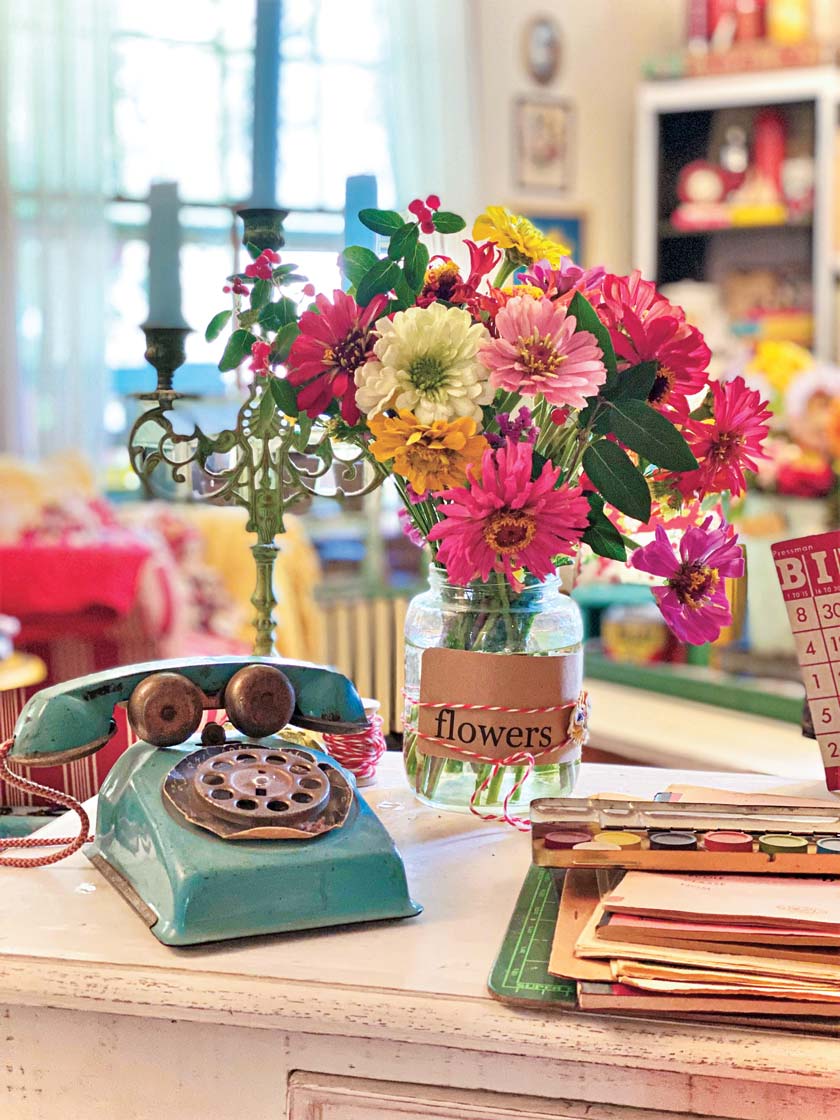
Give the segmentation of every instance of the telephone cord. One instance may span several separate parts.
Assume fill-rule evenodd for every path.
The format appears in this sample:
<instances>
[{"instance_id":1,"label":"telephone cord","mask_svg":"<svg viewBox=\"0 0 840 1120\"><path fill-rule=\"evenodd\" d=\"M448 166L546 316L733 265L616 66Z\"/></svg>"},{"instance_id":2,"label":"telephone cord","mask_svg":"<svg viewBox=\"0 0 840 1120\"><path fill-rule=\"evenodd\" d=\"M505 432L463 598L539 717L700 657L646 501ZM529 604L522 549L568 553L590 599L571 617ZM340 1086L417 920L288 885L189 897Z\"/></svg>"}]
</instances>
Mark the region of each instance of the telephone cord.
<instances>
[{"instance_id":1,"label":"telephone cord","mask_svg":"<svg viewBox=\"0 0 840 1120\"><path fill-rule=\"evenodd\" d=\"M12 738L0 744L0 778L12 786L24 792L36 795L76 813L80 823L80 831L76 837L45 838L41 837L28 837L0 838L0 850L11 848L28 849L40 847L61 847L61 850L51 854L24 859L0 854L0 867L33 867L46 866L56 863L78 851L84 844L92 841L94 837L90 833L90 820L82 804L70 795L32 781L11 770L6 761L14 743Z\"/></svg>"}]
</instances>

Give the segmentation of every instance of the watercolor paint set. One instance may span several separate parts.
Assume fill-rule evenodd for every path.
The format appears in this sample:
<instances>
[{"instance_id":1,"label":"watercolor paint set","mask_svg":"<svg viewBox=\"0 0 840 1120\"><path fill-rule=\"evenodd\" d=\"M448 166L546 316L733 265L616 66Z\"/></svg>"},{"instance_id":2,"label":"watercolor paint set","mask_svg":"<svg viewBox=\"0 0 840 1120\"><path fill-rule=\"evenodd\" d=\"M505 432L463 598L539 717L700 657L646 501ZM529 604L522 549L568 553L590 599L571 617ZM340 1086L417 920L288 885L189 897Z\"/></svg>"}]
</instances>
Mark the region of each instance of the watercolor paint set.
<instances>
[{"instance_id":1,"label":"watercolor paint set","mask_svg":"<svg viewBox=\"0 0 840 1120\"><path fill-rule=\"evenodd\" d=\"M533 861L537 866L559 868L609 868L672 871L755 873L840 876L840 806L799 808L774 804L740 806L683 802L614 800L597 798L540 798L531 803Z\"/></svg>"}]
</instances>

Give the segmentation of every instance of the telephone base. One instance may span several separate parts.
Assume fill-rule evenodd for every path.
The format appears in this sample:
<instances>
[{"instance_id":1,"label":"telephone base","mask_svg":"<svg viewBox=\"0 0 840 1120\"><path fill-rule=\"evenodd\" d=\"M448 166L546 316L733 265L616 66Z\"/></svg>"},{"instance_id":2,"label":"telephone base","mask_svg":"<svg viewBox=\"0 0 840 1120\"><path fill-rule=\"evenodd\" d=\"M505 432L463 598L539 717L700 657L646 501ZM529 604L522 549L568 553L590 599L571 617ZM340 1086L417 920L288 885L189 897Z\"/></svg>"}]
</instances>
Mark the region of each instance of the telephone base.
<instances>
[{"instance_id":1,"label":"telephone base","mask_svg":"<svg viewBox=\"0 0 840 1120\"><path fill-rule=\"evenodd\" d=\"M120 757L102 787L99 800L96 841L86 850L90 859L144 919L160 942L177 947L248 936L312 929L416 915L423 909L410 899L402 861L386 829L356 792L345 824L311 840L225 840L183 819L166 804L160 790L169 771L200 744L190 742L169 748L155 748L146 743L135 744ZM277 736L259 741L280 750L286 743ZM311 755L337 766L326 754L312 750Z\"/></svg>"}]
</instances>

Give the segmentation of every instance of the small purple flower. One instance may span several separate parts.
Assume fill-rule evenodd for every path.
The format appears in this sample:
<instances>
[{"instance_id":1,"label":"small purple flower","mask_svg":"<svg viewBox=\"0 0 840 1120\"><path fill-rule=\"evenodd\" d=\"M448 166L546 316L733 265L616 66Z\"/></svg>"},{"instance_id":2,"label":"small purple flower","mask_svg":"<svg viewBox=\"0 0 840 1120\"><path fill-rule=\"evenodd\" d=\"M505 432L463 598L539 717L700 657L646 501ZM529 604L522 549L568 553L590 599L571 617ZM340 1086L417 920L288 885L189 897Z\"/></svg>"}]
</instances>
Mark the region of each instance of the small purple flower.
<instances>
[{"instance_id":1,"label":"small purple flower","mask_svg":"<svg viewBox=\"0 0 840 1120\"><path fill-rule=\"evenodd\" d=\"M524 406L514 415L503 413L498 416L499 434L491 433L486 433L486 437L494 449L498 449L509 440L516 443L520 442L535 443L540 430L533 424L533 416L530 409Z\"/></svg>"},{"instance_id":2,"label":"small purple flower","mask_svg":"<svg viewBox=\"0 0 840 1120\"><path fill-rule=\"evenodd\" d=\"M532 285L541 289L548 294L561 296L576 288L585 293L599 287L606 274L606 269L602 266L585 269L577 265L568 257L562 257L559 269L552 269L547 261L536 262L530 273L524 273L519 278L519 282Z\"/></svg>"}]
</instances>

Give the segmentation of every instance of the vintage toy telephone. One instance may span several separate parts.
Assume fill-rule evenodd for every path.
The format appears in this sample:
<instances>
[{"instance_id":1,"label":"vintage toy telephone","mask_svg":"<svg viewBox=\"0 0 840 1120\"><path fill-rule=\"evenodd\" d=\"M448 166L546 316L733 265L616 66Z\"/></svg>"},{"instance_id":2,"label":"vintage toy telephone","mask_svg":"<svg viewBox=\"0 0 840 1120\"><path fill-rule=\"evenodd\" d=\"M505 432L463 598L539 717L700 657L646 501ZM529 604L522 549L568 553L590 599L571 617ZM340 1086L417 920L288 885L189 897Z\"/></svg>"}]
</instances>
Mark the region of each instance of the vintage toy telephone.
<instances>
[{"instance_id":1,"label":"vintage toy telephone","mask_svg":"<svg viewBox=\"0 0 840 1120\"><path fill-rule=\"evenodd\" d=\"M83 808L72 799L29 781L7 768L5 759L30 767L69 762L96 751L114 735L114 705L126 703L129 721L140 740L121 754L100 790L96 837L87 849L88 857L145 919L160 942L175 945L413 915L421 910L409 897L402 861L384 827L356 792L353 778L324 752L295 745L278 734L290 721L298 727L344 735L367 727L363 704L353 684L338 672L315 665L264 658L232 657L139 664L85 677L43 690L29 700L17 721L13 740L0 749L0 771L5 780L74 809L83 824L78 838L44 861L0 856L0 865L23 866L60 859L85 844L89 826ZM210 723L195 737L206 709L224 709L237 732L228 734L220 723ZM15 847L64 842L18 839Z\"/></svg>"}]
</instances>

